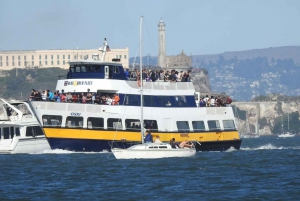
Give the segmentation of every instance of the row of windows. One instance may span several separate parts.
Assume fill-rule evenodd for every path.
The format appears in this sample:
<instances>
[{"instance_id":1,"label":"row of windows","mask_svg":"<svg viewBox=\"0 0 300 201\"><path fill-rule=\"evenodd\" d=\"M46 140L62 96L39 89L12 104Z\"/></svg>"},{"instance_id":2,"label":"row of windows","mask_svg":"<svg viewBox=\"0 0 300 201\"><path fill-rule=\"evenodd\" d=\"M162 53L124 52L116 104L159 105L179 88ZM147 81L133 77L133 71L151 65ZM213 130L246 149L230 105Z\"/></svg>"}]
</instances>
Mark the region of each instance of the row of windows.
<instances>
[{"instance_id":1,"label":"row of windows","mask_svg":"<svg viewBox=\"0 0 300 201\"><path fill-rule=\"evenodd\" d=\"M48 59L48 55L44 55L44 59L46 60ZM11 56L11 58L14 62L15 59L15 56ZM27 57L25 54L23 57L24 61L25 59L26 61ZM71 59L71 55L67 55L67 58L70 59ZM9 56L7 56L5 57L7 61L9 60ZM39 55L39 59L41 60L42 59L42 55ZM51 59L53 60L54 59L54 55L51 55ZM65 59L66 59L66 55L63 55L62 58ZM19 59L17 60L21 60L21 56L16 57ZM60 59L60 55L57 55L57 59ZM34 60L34 55L33 56L32 54L31 59ZM2 61L2 56L0 56L0 61ZM74 58L76 57L75 55Z\"/></svg>"},{"instance_id":2,"label":"row of windows","mask_svg":"<svg viewBox=\"0 0 300 201\"><path fill-rule=\"evenodd\" d=\"M122 59L122 55L116 55L117 60L118 59ZM125 60L127 58L125 54L124 57Z\"/></svg>"},{"instance_id":3,"label":"row of windows","mask_svg":"<svg viewBox=\"0 0 300 201\"><path fill-rule=\"evenodd\" d=\"M30 65L34 66L35 64L34 60L33 62L32 60L31 63L28 61L24 61L24 66L28 66ZM19 60L18 63L15 63L13 60L12 65L13 66L15 66L15 64L18 64L18 66L21 66L21 62ZM43 65L43 62L41 61L39 61L38 65ZM45 61L44 65L48 65L50 64L50 61L49 64L48 63L48 61ZM62 64L65 65L67 64L65 60L63 60ZM10 63L8 62L6 62L6 66L9 66ZM56 64L59 65L60 65L60 61L57 61ZM54 61L51 61L51 66L52 65L54 65ZM0 62L0 66L3 66L3 64L4 63ZM70 62L70 61L71 60L67 61Z\"/></svg>"},{"instance_id":4,"label":"row of windows","mask_svg":"<svg viewBox=\"0 0 300 201\"><path fill-rule=\"evenodd\" d=\"M144 95L143 98L143 106L150 107L196 107L194 96L158 96ZM123 105L132 106L140 106L140 95L126 94L127 95L120 94L120 100Z\"/></svg>"},{"instance_id":5,"label":"row of windows","mask_svg":"<svg viewBox=\"0 0 300 201\"><path fill-rule=\"evenodd\" d=\"M13 139L14 136L20 136L20 128L18 127L5 127L0 129L0 140L3 139ZM40 126L33 126L31 127L27 127L26 130L26 136L40 136L44 135L42 130Z\"/></svg>"},{"instance_id":6,"label":"row of windows","mask_svg":"<svg viewBox=\"0 0 300 201\"><path fill-rule=\"evenodd\" d=\"M69 69L71 73L78 73L95 72L104 73L105 66L103 65L84 65L78 66L80 65L73 65L75 66L70 66L70 69ZM123 68L120 66L109 66L109 69L114 73L120 74L120 68Z\"/></svg>"},{"instance_id":7,"label":"row of windows","mask_svg":"<svg viewBox=\"0 0 300 201\"><path fill-rule=\"evenodd\" d=\"M23 56L11 56L11 60L14 61L16 59L21 60L21 57ZM48 56L50 56L51 60L55 59L54 58L54 55L48 55L44 55L44 59L47 60L48 58ZM71 55L62 55L62 59L71 59ZM121 60L122 56L123 55L116 55L116 58L120 58ZM25 55L24 54L23 58L26 62L27 59L27 56ZM9 60L9 56L5 56L3 59L6 58L6 62L7 61ZM34 60L35 55L31 55L31 60ZM77 56L81 59L85 58L84 57L83 55L79 55L81 56ZM38 56L39 60L41 60L43 56L41 55ZM56 55L56 58L59 59L60 59L60 55ZM77 57L75 54L74 57L75 61L77 58ZM124 55L124 59L128 58L127 57L127 55ZM0 61L2 61L2 57L1 55L0 57Z\"/></svg>"},{"instance_id":8,"label":"row of windows","mask_svg":"<svg viewBox=\"0 0 300 201\"><path fill-rule=\"evenodd\" d=\"M104 118L88 117L86 126L84 126L84 117L79 117L67 116L65 123L65 127L70 128L81 128L85 127L88 129L104 129L104 128L116 130L140 130L141 126L140 120L136 119L125 119L124 123L125 127L123 127L122 120L117 118L108 118L106 122L108 123L105 127L104 122ZM211 131L221 130L220 123L218 120L207 120L208 129L205 128L204 121L192 121L192 127L194 132L208 130ZM63 122L62 121L62 116L50 115L43 115L42 120L43 118L43 126L48 127L61 127ZM178 132L190 132L191 130L188 121L177 121L176 123ZM150 129L153 131L158 131L158 125L156 120L144 120L144 129ZM236 130L235 125L233 120L223 120L223 130Z\"/></svg>"}]
</instances>

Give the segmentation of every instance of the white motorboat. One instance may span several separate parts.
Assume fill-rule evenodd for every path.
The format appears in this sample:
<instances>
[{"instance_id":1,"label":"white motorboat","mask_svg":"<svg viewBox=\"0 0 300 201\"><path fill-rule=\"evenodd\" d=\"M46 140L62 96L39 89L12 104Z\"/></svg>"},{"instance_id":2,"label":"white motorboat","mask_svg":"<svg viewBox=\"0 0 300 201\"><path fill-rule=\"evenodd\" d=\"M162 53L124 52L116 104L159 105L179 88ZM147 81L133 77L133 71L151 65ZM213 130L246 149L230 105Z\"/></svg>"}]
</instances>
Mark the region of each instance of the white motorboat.
<instances>
[{"instance_id":1,"label":"white motorboat","mask_svg":"<svg viewBox=\"0 0 300 201\"><path fill-rule=\"evenodd\" d=\"M33 114L27 102L21 102L17 101L13 102L8 102L2 99L3 114L0 120L0 153L32 153L41 152L46 149L51 149L44 134L37 120Z\"/></svg>"},{"instance_id":2,"label":"white motorboat","mask_svg":"<svg viewBox=\"0 0 300 201\"><path fill-rule=\"evenodd\" d=\"M293 137L296 135L289 132L286 133L278 134L278 137L281 138Z\"/></svg>"},{"instance_id":3,"label":"white motorboat","mask_svg":"<svg viewBox=\"0 0 300 201\"><path fill-rule=\"evenodd\" d=\"M156 144L158 143L143 143L145 144L140 144L134 145L126 149L114 148L111 150L114 155L117 159L155 159L160 158L179 157L191 157L195 156L196 152L196 148L172 148L170 144L164 143Z\"/></svg>"}]
</instances>

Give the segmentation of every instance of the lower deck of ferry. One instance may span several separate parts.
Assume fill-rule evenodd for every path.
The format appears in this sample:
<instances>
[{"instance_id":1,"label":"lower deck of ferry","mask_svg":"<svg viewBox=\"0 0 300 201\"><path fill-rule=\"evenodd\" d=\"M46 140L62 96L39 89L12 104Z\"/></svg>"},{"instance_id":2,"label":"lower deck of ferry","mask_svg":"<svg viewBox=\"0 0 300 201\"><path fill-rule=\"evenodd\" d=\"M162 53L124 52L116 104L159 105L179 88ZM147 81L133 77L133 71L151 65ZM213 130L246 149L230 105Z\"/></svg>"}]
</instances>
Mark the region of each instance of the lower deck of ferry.
<instances>
[{"instance_id":1,"label":"lower deck of ferry","mask_svg":"<svg viewBox=\"0 0 300 201\"><path fill-rule=\"evenodd\" d=\"M115 131L103 130L99 131L84 129L51 128L44 128L44 131L47 137L49 144L52 149L60 149L81 152L95 152L110 151L112 147L115 148L127 148L135 144L141 143L141 136L140 132L124 131ZM153 132L152 135L154 140L158 135L161 141L169 143L170 139L175 138L175 141L179 143L185 140L197 141L196 146L197 151L225 151L229 149L235 149L239 150L241 145L241 140L236 130L231 131L213 132L194 132L186 133L166 132Z\"/></svg>"}]
</instances>

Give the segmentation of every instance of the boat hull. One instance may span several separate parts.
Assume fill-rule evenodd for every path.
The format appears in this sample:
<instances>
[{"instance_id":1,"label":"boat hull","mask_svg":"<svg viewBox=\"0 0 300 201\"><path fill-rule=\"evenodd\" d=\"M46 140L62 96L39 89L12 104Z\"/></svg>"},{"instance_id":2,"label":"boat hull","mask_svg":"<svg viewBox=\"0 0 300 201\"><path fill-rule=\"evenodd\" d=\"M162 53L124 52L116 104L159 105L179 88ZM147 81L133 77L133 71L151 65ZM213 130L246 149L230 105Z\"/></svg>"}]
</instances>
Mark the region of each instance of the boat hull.
<instances>
[{"instance_id":1,"label":"boat hull","mask_svg":"<svg viewBox=\"0 0 300 201\"><path fill-rule=\"evenodd\" d=\"M122 149L111 149L112 152L116 158L117 159L154 159L161 158L180 157L192 157L196 155L196 150L194 149L180 149L160 150L140 150Z\"/></svg>"},{"instance_id":2,"label":"boat hull","mask_svg":"<svg viewBox=\"0 0 300 201\"><path fill-rule=\"evenodd\" d=\"M13 139L11 142L10 146L1 146L0 149L0 153L9 154L17 154L34 153L38 153L43 151L47 149L51 149L47 140L45 136L38 136L36 137L28 137Z\"/></svg>"},{"instance_id":3,"label":"boat hull","mask_svg":"<svg viewBox=\"0 0 300 201\"><path fill-rule=\"evenodd\" d=\"M72 139L52 138L48 138L48 141L52 149L60 149L73 151L84 152L94 152L111 151L111 148L110 143L111 145L112 140L104 140L82 139ZM197 144L196 143L196 147L195 147L197 151L225 151L233 148L239 150L241 145L241 140L235 140L233 141L219 141L205 142L201 142L201 145ZM114 141L113 144L114 147L118 147L123 149L128 148L133 145L136 144L141 143L137 141L135 142L130 142Z\"/></svg>"},{"instance_id":4,"label":"boat hull","mask_svg":"<svg viewBox=\"0 0 300 201\"><path fill-rule=\"evenodd\" d=\"M286 138L293 137L296 135L294 134L281 134L277 136L280 138Z\"/></svg>"}]
</instances>

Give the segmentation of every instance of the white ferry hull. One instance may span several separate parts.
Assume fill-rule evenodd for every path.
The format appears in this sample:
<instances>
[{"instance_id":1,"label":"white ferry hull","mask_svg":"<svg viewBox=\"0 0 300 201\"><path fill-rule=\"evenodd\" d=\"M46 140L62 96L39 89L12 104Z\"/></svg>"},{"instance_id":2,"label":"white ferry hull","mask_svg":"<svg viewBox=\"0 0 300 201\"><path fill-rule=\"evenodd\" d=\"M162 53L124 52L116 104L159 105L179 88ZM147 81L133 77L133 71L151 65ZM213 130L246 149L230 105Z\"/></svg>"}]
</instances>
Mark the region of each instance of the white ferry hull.
<instances>
[{"instance_id":1,"label":"white ferry hull","mask_svg":"<svg viewBox=\"0 0 300 201\"><path fill-rule=\"evenodd\" d=\"M112 152L116 158L117 159L154 159L161 158L180 157L191 157L195 156L196 152L196 150L194 149L182 149L162 150L143 150L123 149L111 149Z\"/></svg>"},{"instance_id":2,"label":"white ferry hull","mask_svg":"<svg viewBox=\"0 0 300 201\"><path fill-rule=\"evenodd\" d=\"M47 149L51 149L47 140L45 136L38 136L36 137L30 137L20 138L14 137L16 138L8 141L12 142L10 143L6 146L2 144L0 144L0 153L13 154L17 154L34 153L38 153L43 151Z\"/></svg>"}]
</instances>

